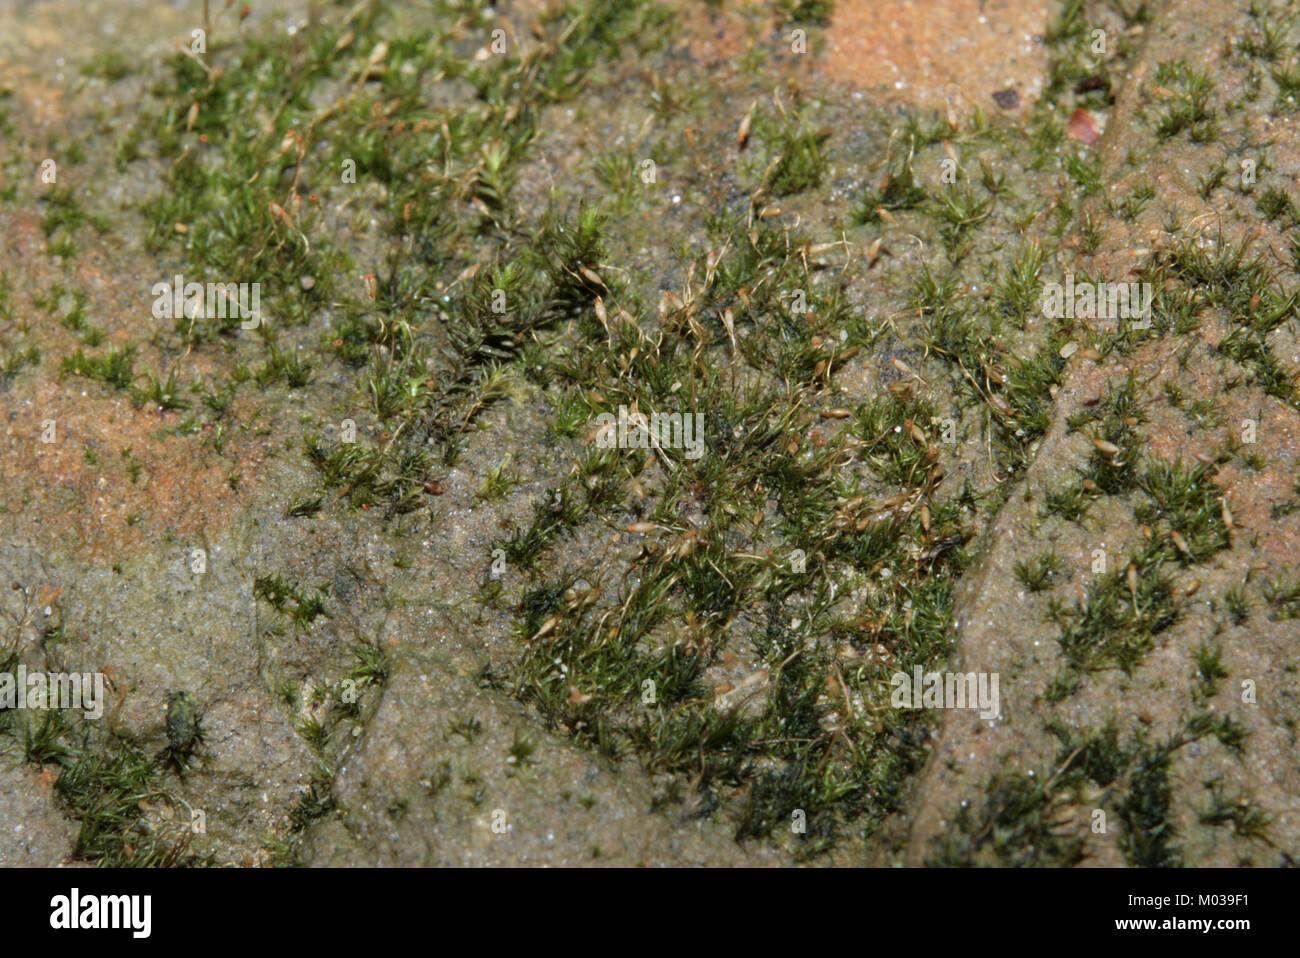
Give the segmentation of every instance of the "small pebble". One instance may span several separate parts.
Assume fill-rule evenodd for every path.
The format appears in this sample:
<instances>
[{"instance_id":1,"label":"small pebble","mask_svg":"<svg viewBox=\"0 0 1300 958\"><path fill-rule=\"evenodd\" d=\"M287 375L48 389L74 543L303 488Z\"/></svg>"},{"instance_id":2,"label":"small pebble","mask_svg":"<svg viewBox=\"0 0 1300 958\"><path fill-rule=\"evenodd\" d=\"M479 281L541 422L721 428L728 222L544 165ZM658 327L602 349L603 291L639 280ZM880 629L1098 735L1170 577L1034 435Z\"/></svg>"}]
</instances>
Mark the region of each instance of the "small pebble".
<instances>
[{"instance_id":1,"label":"small pebble","mask_svg":"<svg viewBox=\"0 0 1300 958\"><path fill-rule=\"evenodd\" d=\"M1018 106L1020 102L1018 92L1014 89L1009 88L993 92L992 97L998 105L1004 109L1012 109Z\"/></svg>"},{"instance_id":2,"label":"small pebble","mask_svg":"<svg viewBox=\"0 0 1300 958\"><path fill-rule=\"evenodd\" d=\"M1069 119L1065 128L1066 136L1088 145L1094 144L1101 137L1101 131L1092 115L1086 110L1082 108L1077 108Z\"/></svg>"},{"instance_id":3,"label":"small pebble","mask_svg":"<svg viewBox=\"0 0 1300 958\"><path fill-rule=\"evenodd\" d=\"M314 288L315 284L314 278L310 276L302 276L300 279L300 286L305 291L309 291Z\"/></svg>"}]
</instances>

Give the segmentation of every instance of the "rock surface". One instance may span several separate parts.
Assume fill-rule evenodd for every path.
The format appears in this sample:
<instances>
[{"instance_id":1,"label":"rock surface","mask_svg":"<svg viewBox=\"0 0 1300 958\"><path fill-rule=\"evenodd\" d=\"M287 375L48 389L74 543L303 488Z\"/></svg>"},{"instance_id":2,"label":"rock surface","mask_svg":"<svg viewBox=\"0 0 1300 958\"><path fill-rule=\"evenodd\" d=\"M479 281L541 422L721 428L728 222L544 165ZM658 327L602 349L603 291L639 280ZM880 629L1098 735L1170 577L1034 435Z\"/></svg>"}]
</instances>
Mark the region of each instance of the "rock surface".
<instances>
[{"instance_id":1,"label":"rock surface","mask_svg":"<svg viewBox=\"0 0 1300 958\"><path fill-rule=\"evenodd\" d=\"M0 3L0 475L0 669L100 672L110 688L102 721L0 712L0 865L116 864L377 865L1289 864L1300 847L1300 630L1296 278L1296 87L1247 5L1166 0L1129 19L1098 2L1071 20L1057 4L907 2L627 4L649 19L613 41L539 2L441 18L429 44L420 4L256 3L218 15L206 51L188 56L199 4ZM465 347L475 295L530 287L492 269L575 242L587 203L609 216L602 250L543 273L550 304L534 326ZM656 408L702 408L710 452L697 464L675 449L598 461L592 423L652 383ZM235 283L264 276L269 332L158 322L152 287L175 276ZM1042 289L1066 275L1155 286L1154 327L1043 316ZM891 709L889 678L914 666L1000 676L1000 716ZM182 689L201 703L201 735L178 759L166 709ZM529 68L493 73L494 27ZM1065 134L1077 109L1104 131L1090 146ZM784 312L791 293L809 294L812 310ZM577 36L595 52L562 60Z\"/></svg>"}]
</instances>

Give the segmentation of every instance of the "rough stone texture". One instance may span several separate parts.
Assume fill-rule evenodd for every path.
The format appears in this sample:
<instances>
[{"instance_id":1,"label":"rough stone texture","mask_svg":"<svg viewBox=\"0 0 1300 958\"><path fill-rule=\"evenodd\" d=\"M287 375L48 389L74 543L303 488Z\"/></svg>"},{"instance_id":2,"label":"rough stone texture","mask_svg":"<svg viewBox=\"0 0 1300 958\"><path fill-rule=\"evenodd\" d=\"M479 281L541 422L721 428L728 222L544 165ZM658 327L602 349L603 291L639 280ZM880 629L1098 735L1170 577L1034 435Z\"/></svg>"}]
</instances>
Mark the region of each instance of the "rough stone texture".
<instances>
[{"instance_id":1,"label":"rough stone texture","mask_svg":"<svg viewBox=\"0 0 1300 958\"><path fill-rule=\"evenodd\" d=\"M3 838L0 842L0 867L56 867L64 863L71 854L76 827L56 810L51 798L53 775L13 766L0 771L0 820L3 824Z\"/></svg>"},{"instance_id":2,"label":"rough stone texture","mask_svg":"<svg viewBox=\"0 0 1300 958\"><path fill-rule=\"evenodd\" d=\"M336 796L348 810L341 820L314 828L304 858L312 865L446 866L511 865L754 865L776 861L767 849L734 845L719 823L681 820L651 812L652 782L632 769L615 770L607 763L533 727L527 712L473 686L473 676L455 668L454 657L432 651L412 656L386 686L377 711L339 771ZM450 730L451 716L475 716L482 728L471 737ZM533 747L525 759L510 753L520 739Z\"/></svg>"},{"instance_id":3,"label":"rough stone texture","mask_svg":"<svg viewBox=\"0 0 1300 958\"><path fill-rule=\"evenodd\" d=\"M966 116L976 104L991 112L998 109L992 93L1014 89L1019 102L1028 102L1040 94L1046 62L1043 34L1048 14L1043 3L997 0L993 2L925 0L895 3L875 3L870 0L851 0L836 4L825 53L825 71L829 77L866 88L886 87L912 102L934 108L952 108L958 116Z\"/></svg>"},{"instance_id":4,"label":"rough stone texture","mask_svg":"<svg viewBox=\"0 0 1300 958\"><path fill-rule=\"evenodd\" d=\"M1222 597L1229 589L1256 578L1293 576L1300 525L1294 517L1270 518L1270 508L1289 498L1297 466L1297 409L1256 389L1227 393L1224 382L1241 372L1193 343L1191 362L1179 363L1189 343L1173 335L1146 344L1126 361L1069 360L1048 431L1027 474L985 536L980 561L965 577L954 615L960 670L993 671L1015 679L1003 685L1001 718L988 723L960 710L945 711L934 752L914 800L904 861L920 865L933 851L933 840L949 829L960 805L981 802L982 784L1003 769L1050 777L1059 746L1045 724L1058 717L1072 727L1097 726L1113 716L1129 731L1145 727L1156 738L1172 735L1188 714L1196 672L1195 650L1213 635L1222 642L1228 678L1209 708L1234 714L1250 729L1250 746L1241 760L1211 741L1194 743L1178 752L1174 766L1175 825L1186 861L1209 865L1279 864L1300 847L1300 767L1295 760L1295 677L1300 632L1295 621L1275 621L1262 607L1245 623L1222 630ZM1141 447L1152 456L1189 465L1230 443L1242 420L1258 417L1258 450L1267 459L1264 470L1247 476L1232 462L1213 475L1236 520L1230 549L1176 573L1175 588L1194 596L1181 620L1159 636L1158 647L1130 677L1115 670L1091 674L1078 694L1053 708L1041 698L1060 665L1055 628L1046 618L1045 597L1032 595L1016 580L1015 565L1049 544L1077 570L1057 592L1082 594L1096 577L1087 572L1092 549L1105 548L1116 563L1142 540L1126 502L1113 498L1079 524L1041 517L1044 497L1067 482L1094 450L1085 435L1069 430L1068 420L1132 372L1140 377L1147 416ZM1142 111L1155 97L1156 64L1185 58L1215 75L1225 100L1242 93L1242 73L1224 61L1220 41L1241 26L1238 12L1174 1L1163 8L1115 106L1108 132L1098 144L1105 186L1094 208L1143 179L1157 182L1159 202L1128 228L1109 216L1099 251L1064 267L1082 275L1128 276L1136 260L1173 245L1161 224L1170 213L1196 226L1195 241L1207 250L1253 242L1263 249L1283 250L1286 239L1241 202L1203 202L1195 185L1220 159L1219 151L1182 143L1158 144ZM1272 817L1272 844L1235 836L1197 821L1207 799L1202 786L1220 778ZM1160 399L1167 382L1192 397L1224 397L1228 409L1213 427L1199 426ZM1088 857L1095 864L1122 863L1111 836L1089 833ZM1229 119L1228 142L1248 142L1251 121L1267 129L1272 120L1249 112ZM1278 170L1294 168L1295 149L1274 133ZM1256 683L1258 704L1239 702L1243 680ZM1222 325L1202 331L1206 341L1222 338ZM1081 822L1089 809L1075 809Z\"/></svg>"},{"instance_id":5,"label":"rough stone texture","mask_svg":"<svg viewBox=\"0 0 1300 958\"><path fill-rule=\"evenodd\" d=\"M305 865L777 865L790 859L764 842L733 842L731 824L689 805L656 810L665 780L628 760L615 763L543 726L537 713L482 677L519 653L507 616L476 609L483 554L578 457L578 444L549 437L535 408L506 402L486 415L421 523L397 519L382 529L329 512L289 521L284 510L316 488L294 441L301 421L335 424L356 407L328 371L305 399L237 398L233 416L245 424L216 449L207 435L178 434L185 413L140 406L57 370L77 339L31 301L55 282L84 289L108 344L137 341L149 283L178 265L146 250L129 205L157 184L81 176L93 209L124 221L67 264L50 260L36 207L0 207L0 265L14 284L16 310L47 357L0 392L0 586L4 586L5 633L29 668L103 669L115 682L110 729L156 750L164 744L167 689L191 689L205 706L202 761L183 778L168 775L167 789L209 818L201 850L221 863L267 864L313 781L326 777L339 807L307 828L300 856ZM1277 864L1300 847L1300 771L1295 740L1297 619L1273 621L1257 584L1294 575L1300 513L1274 518L1272 508L1290 499L1300 451L1300 414L1255 388L1223 389L1240 372L1213 353L1229 324L1210 314L1199 334L1145 341L1128 359L1071 359L1030 466L976 545L979 558L960 583L953 624L954 668L1002 673L1002 717L993 723L946 711L910 802L868 848L851 842L828 861L924 864L963 804L978 806L990 777L1008 771L1052 776L1058 746L1045 721L1092 728L1115 716L1125 733L1172 734L1189 712L1199 644L1217 635L1228 676L1210 708L1235 713L1251 734L1241 759L1209 739L1188 744L1174 758L1172 818L1183 862ZM1056 628L1045 619L1050 594L1070 604L1092 584L1087 558L1100 546L1117 559L1142 542L1130 503L1117 496L1095 503L1084 524L1041 518L1042 503L1093 451L1068 420L1132 369L1143 376L1145 452L1163 459L1215 454L1241 419L1257 417L1262 470L1222 461L1214 477L1237 520L1230 548L1174 574L1174 586L1190 599L1134 674L1090 673L1078 694L1054 706L1041 697L1060 667ZM857 147L880 146L853 124L863 101L937 108L966 123L975 108L1021 117L1045 84L1042 3L840 0L807 70L801 60L777 64L791 84L837 104L845 144L828 191L842 206L879 172ZM1122 277L1165 242L1162 224L1172 211L1206 243L1249 242L1286 262L1286 236L1240 197L1197 195L1197 178L1266 139L1278 178L1300 172L1294 115L1270 116L1262 102L1228 120L1229 145L1155 144L1143 111L1164 97L1151 78L1158 62L1184 57L1214 72L1224 95L1239 93L1242 77L1221 59L1221 40L1240 26L1240 10L1175 0L1160 7L1099 141L1103 191L1089 202L1104 230L1099 251L1060 267ZM36 151L94 123L100 88L77 79L72 66L129 35L134 48L157 54L185 35L194 16L185 4L80 4L0 2L0 85L14 90L13 122ZM0 758L0 865L67 864L77 828L53 799L53 778L9 747ZM690 5L682 14L692 60L740 90L741 55L771 41L777 18L754 4ZM307 740L319 690L350 675L349 645L371 639L392 656L387 684L362 696L360 722L316 754ZM520 176L520 189L536 199L614 132L593 121L588 132L557 106L543 125L554 134ZM259 614L253 583L273 570L308 587L328 586L330 614L307 628L276 633ZM709 207L734 198L735 182L702 185L691 169L670 170L684 202L640 216L664 230L691 230ZM1209 779L1271 816L1271 845L1200 824ZM845 368L837 401L862 402L902 379L885 358L920 365L920 348ZM597 557L608 568L622 568L641 546L603 528L559 547L561 559ZM1027 594L1013 569L1049 543L1070 571L1051 593ZM497 508L481 508L474 490L508 449L526 485ZM182 383L229 360L144 342L141 366L168 361ZM1220 423L1202 427L1159 400L1167 381L1191 396L1223 396ZM1155 181L1159 198L1128 226L1101 211L1140 180ZM245 30L298 28L311 4L256 8ZM849 227L819 196L782 201L835 237ZM691 139L731 150L742 102L733 117L706 117ZM1246 582L1255 610L1246 624L1224 626L1223 594ZM753 672L744 649L708 680L727 690ZM1124 864L1113 839L1089 835L1087 864ZM989 477L978 448L951 465L954 476ZM1292 323L1272 334L1282 358L1300 362ZM522 35L541 4L501 4ZM891 260L921 262L911 239L890 235ZM856 291L876 322L879 299L869 274ZM55 418L63 441L47 446L36 439L44 419ZM1062 819L1085 831L1091 805L1061 809ZM1258 685L1257 706L1235 701L1244 678ZM991 94L1014 88L1020 105L1003 110ZM205 549L208 572L190 571L192 549ZM124 448L142 465L136 480L121 466ZM380 431L372 416L356 415L363 435ZM635 254L656 263L663 250L650 245Z\"/></svg>"}]
</instances>

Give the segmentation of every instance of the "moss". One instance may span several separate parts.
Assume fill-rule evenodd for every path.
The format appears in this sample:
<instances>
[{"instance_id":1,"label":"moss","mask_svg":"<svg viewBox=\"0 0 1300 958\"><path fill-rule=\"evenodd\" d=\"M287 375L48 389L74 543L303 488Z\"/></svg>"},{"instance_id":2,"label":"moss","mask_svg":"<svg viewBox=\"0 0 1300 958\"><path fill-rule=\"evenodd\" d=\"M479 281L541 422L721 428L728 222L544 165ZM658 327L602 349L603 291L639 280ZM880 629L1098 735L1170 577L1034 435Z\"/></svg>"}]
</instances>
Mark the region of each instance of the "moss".
<instances>
[{"instance_id":1,"label":"moss","mask_svg":"<svg viewBox=\"0 0 1300 958\"><path fill-rule=\"evenodd\" d=\"M1219 351L1240 365L1246 372L1246 381L1258 384L1265 393L1295 405L1298 400L1295 373L1282 365L1275 355L1264 333L1239 326L1219 343Z\"/></svg>"},{"instance_id":2,"label":"moss","mask_svg":"<svg viewBox=\"0 0 1300 958\"><path fill-rule=\"evenodd\" d=\"M133 370L135 351L134 347L128 346L121 349L111 348L100 355L87 355L81 348L63 359L61 373L81 376L101 382L110 387L120 390L129 390L134 380Z\"/></svg>"},{"instance_id":3,"label":"moss","mask_svg":"<svg viewBox=\"0 0 1300 958\"><path fill-rule=\"evenodd\" d=\"M1189 469L1181 463L1158 462L1151 464L1138 484L1151 499L1149 504L1140 505L1134 510L1138 521L1155 526L1163 523L1169 539L1162 539L1148 554L1158 553L1164 558L1189 564L1202 561L1210 555L1229 546L1228 531L1223 522L1220 490L1209 477L1211 469L1201 464Z\"/></svg>"},{"instance_id":4,"label":"moss","mask_svg":"<svg viewBox=\"0 0 1300 958\"><path fill-rule=\"evenodd\" d=\"M185 410L190 408L191 404L179 395L179 387L176 381L176 374L174 369L169 372L167 380L163 382L151 374L145 374L148 381L146 387L133 391L133 399L138 404L149 402L163 410Z\"/></svg>"},{"instance_id":5,"label":"moss","mask_svg":"<svg viewBox=\"0 0 1300 958\"><path fill-rule=\"evenodd\" d=\"M1265 598L1271 608L1273 618L1283 621L1300 617L1300 581L1285 579L1280 579L1266 583L1263 590Z\"/></svg>"},{"instance_id":6,"label":"moss","mask_svg":"<svg viewBox=\"0 0 1300 958\"><path fill-rule=\"evenodd\" d=\"M164 867L211 864L211 857L192 851L190 830L174 827L152 816L152 807L176 806L177 800L161 786L162 759L151 759L137 743L110 733L99 723L79 720L59 711L40 712L9 710L0 713L0 735L18 741L26 761L55 770L54 793L59 805L78 825L72 851L74 860L110 867ZM0 655L0 672L16 668L16 654ZM199 738L196 724L190 746L197 745Z\"/></svg>"},{"instance_id":7,"label":"moss","mask_svg":"<svg viewBox=\"0 0 1300 958\"><path fill-rule=\"evenodd\" d=\"M0 391L6 390L25 366L35 366L40 362L41 352L37 346L30 346L24 349L15 349L6 353L0 363Z\"/></svg>"},{"instance_id":8,"label":"moss","mask_svg":"<svg viewBox=\"0 0 1300 958\"><path fill-rule=\"evenodd\" d=\"M1224 605L1228 611L1230 619L1233 625L1240 625L1248 621L1250 614L1249 601L1242 586L1235 586L1224 593Z\"/></svg>"},{"instance_id":9,"label":"moss","mask_svg":"<svg viewBox=\"0 0 1300 958\"><path fill-rule=\"evenodd\" d=\"M551 546L559 536L568 531L584 518L586 511L578 498L579 494L572 484L566 483L557 489L547 489L535 504L533 521L527 529L519 529L507 540L499 545L504 551L508 562L524 569L531 568L542 552Z\"/></svg>"},{"instance_id":10,"label":"moss","mask_svg":"<svg viewBox=\"0 0 1300 958\"><path fill-rule=\"evenodd\" d=\"M508 751L509 759L512 764L523 765L531 762L536 746L526 738L517 733Z\"/></svg>"},{"instance_id":11,"label":"moss","mask_svg":"<svg viewBox=\"0 0 1300 958\"><path fill-rule=\"evenodd\" d=\"M1170 817L1172 794L1170 779L1171 749L1141 745L1133 759L1129 774L1130 791L1117 803L1117 810L1124 827L1121 837L1121 845L1127 862L1134 867L1169 867L1181 864L1174 842L1177 833Z\"/></svg>"},{"instance_id":12,"label":"moss","mask_svg":"<svg viewBox=\"0 0 1300 958\"><path fill-rule=\"evenodd\" d=\"M307 789L301 796L289 815L290 835L296 836L303 832L309 825L327 816L338 807L333 792L333 778L322 769L313 775ZM296 864L296 850L292 843L287 843L282 846L282 864Z\"/></svg>"},{"instance_id":13,"label":"moss","mask_svg":"<svg viewBox=\"0 0 1300 958\"><path fill-rule=\"evenodd\" d=\"M44 205L44 215L42 221L42 227L47 238L51 238L60 230L70 233L75 231L90 220L76 197L76 192L70 184L54 187L43 199Z\"/></svg>"},{"instance_id":14,"label":"moss","mask_svg":"<svg viewBox=\"0 0 1300 958\"><path fill-rule=\"evenodd\" d=\"M1060 743L1055 766L1041 773L1003 772L989 779L980 800L963 804L952 830L934 839L926 863L950 867L995 864L1021 867L1078 865L1087 859L1086 837L1094 821L1067 814L1067 808L1101 811L1119 820L1118 842L1127 863L1134 867L1175 867L1182 864L1173 817L1172 765L1180 749L1209 735L1220 737L1223 724L1233 725L1231 716L1208 720L1206 712L1188 719L1168 739L1152 742L1144 730L1126 736L1112 721L1099 727L1079 729L1058 719L1047 726ZM1220 825L1241 818L1249 829L1264 829L1267 823L1242 805L1239 812L1225 807L1220 794L1207 784L1216 800L1203 819Z\"/></svg>"},{"instance_id":15,"label":"moss","mask_svg":"<svg viewBox=\"0 0 1300 958\"><path fill-rule=\"evenodd\" d=\"M1235 50L1245 57L1273 62L1280 60L1285 50L1288 34L1295 21L1294 15L1281 13L1270 4L1252 0L1248 11L1251 20L1245 32L1236 38L1234 45Z\"/></svg>"},{"instance_id":16,"label":"moss","mask_svg":"<svg viewBox=\"0 0 1300 958\"><path fill-rule=\"evenodd\" d=\"M830 136L829 130L811 130L795 119L784 117L781 121L763 120L756 124L758 135L767 141L774 158L764 176L764 183L774 196L780 197L803 192L816 188L821 184L827 163L823 146Z\"/></svg>"},{"instance_id":17,"label":"moss","mask_svg":"<svg viewBox=\"0 0 1300 958\"><path fill-rule=\"evenodd\" d=\"M1210 794L1210 803L1199 815L1200 823L1216 827L1230 827L1237 837L1267 841L1272 817L1247 798L1234 800L1229 797L1221 780L1216 779L1204 784Z\"/></svg>"},{"instance_id":18,"label":"moss","mask_svg":"<svg viewBox=\"0 0 1300 958\"><path fill-rule=\"evenodd\" d=\"M1102 575L1075 608L1067 608L1054 599L1050 615L1061 629L1059 642L1070 669L1080 672L1117 666L1128 674L1153 647L1155 636L1177 620L1177 606L1170 581L1160 570L1159 561L1140 567L1133 562ZM1060 698L1064 690L1074 687L1057 685L1048 696L1049 700ZM1133 566L1136 589L1132 588L1127 566Z\"/></svg>"},{"instance_id":19,"label":"moss","mask_svg":"<svg viewBox=\"0 0 1300 958\"><path fill-rule=\"evenodd\" d=\"M119 50L109 50L96 55L81 66L79 71L86 76L95 76L110 81L116 81L131 75L134 71L134 67L131 61Z\"/></svg>"},{"instance_id":20,"label":"moss","mask_svg":"<svg viewBox=\"0 0 1300 958\"><path fill-rule=\"evenodd\" d=\"M1196 696L1202 703L1216 695L1221 680L1227 677L1229 673L1222 663L1222 646L1203 643L1196 651L1196 675L1197 685Z\"/></svg>"},{"instance_id":21,"label":"moss","mask_svg":"<svg viewBox=\"0 0 1300 958\"><path fill-rule=\"evenodd\" d=\"M319 616L326 615L324 604L329 588L328 583L323 583L314 594L308 594L297 586L286 581L278 573L256 577L254 584L254 594L267 602L278 612L284 615L299 628L308 627Z\"/></svg>"},{"instance_id":22,"label":"moss","mask_svg":"<svg viewBox=\"0 0 1300 958\"><path fill-rule=\"evenodd\" d=\"M1275 187L1270 187L1262 192L1256 199L1257 207L1266 220L1271 221L1280 219L1284 221L1283 226L1293 221L1296 215L1294 206L1292 201L1286 192Z\"/></svg>"},{"instance_id":23,"label":"moss","mask_svg":"<svg viewBox=\"0 0 1300 958\"><path fill-rule=\"evenodd\" d=\"M189 836L172 839L149 826L141 809L143 802L167 800L154 783L155 764L129 743L111 741L99 746L88 744L62 771L55 783L55 790L67 810L80 824L72 853L76 858L109 867L157 867L199 863L204 861L188 851Z\"/></svg>"},{"instance_id":24,"label":"moss","mask_svg":"<svg viewBox=\"0 0 1300 958\"><path fill-rule=\"evenodd\" d=\"M497 537L511 574L484 578L480 613L505 616L514 645L480 675L482 686L518 696L552 728L657 776L660 808L726 820L739 840L781 843L799 858L822 854L848 834L868 838L903 802L930 738L926 717L883 709L878 699L892 667L939 666L949 653L953 582L971 558L966 548L1049 426L1070 328L1034 317L1039 286L1072 229L1094 250L1103 234L1084 198L1101 190L1100 168L1063 141L1059 121L1072 105L1107 106L1125 54L1097 58L1086 50L1092 10L1070 1L1052 21L1051 117L1039 110L1027 130L983 116L958 129L936 114L897 116L863 133L883 175L859 200L873 261L826 268L826 249L766 203L773 195L816 206L833 192L827 174L857 142L828 135L796 98L788 114L757 109L746 196L734 190L734 169L697 151L680 220L694 242L664 244L636 164L677 139L678 126L727 99L692 76L665 82L641 59L667 14L654 4L569 4L537 18L533 44L478 62L471 57L488 13L438 7L417 32L391 31L383 11L360 7L346 29L327 15L292 38L240 38L205 58L171 57L153 77L152 110L120 145L118 164L159 164L167 184L147 207L153 247L204 280L264 277L274 327L254 334L212 317L180 321L159 340L231 370L185 391L166 361L139 378L123 355L80 352L64 366L165 408L192 412L177 429L236 435L239 411L254 400L279 430L286 386L309 412L288 440L316 470L319 486L298 491L285 515L369 523L408 557L421 524L445 522L436 498L453 463L479 495L473 509L500 509ZM1079 519L1099 494L1129 495L1157 535L1126 567L1097 583L1074 609L1052 602L1072 685L1095 668L1133 668L1178 613L1169 571L1205 560L1227 541L1207 473L1141 459L1139 387L1122 382L1076 428L1098 442L1078 476L1048 496L1048 508ZM1058 824L1077 773L1108 786L1142 764L1112 736L1100 735L1057 777L1000 776L960 834L1001 862L1076 862L1079 843ZM1146 264L1176 287L1158 311L1175 328L1212 304L1259 340L1278 325L1288 296L1249 260L1183 248ZM599 449L587 441L591 419L620 405L701 413L708 452L696 462L669 450ZM631 146L596 151L584 176L538 188L573 140L550 119L581 90L577 124L609 100L648 102L673 138L637 141L620 108L600 114ZM328 593L267 573L254 590L277 614L263 634L307 629L333 611ZM1215 118L1194 71L1176 72L1155 121L1167 137L1206 135ZM483 455L482 429L500 415L543 451L516 464ZM345 681L381 686L393 665L375 642L343 645ZM946 141L970 158L957 183L924 189L912 169L930 169ZM326 767L289 819L295 834L335 808ZM1162 819L1155 752L1127 810L1136 825ZM1016 567L1025 588L1047 591L1061 578L1062 560L1047 552ZM62 196L46 201L50 237L70 242L86 215ZM988 469L943 439L947 420L990 447ZM1145 183L1110 205L1112 215L1136 220L1153 199ZM329 750L333 721L305 718L298 728L318 757ZM321 438L342 412L368 421L356 443ZM888 249L894 218L920 241L918 256ZM717 676L742 665L754 683L733 696ZM785 4L796 19L825 17L827 4ZM1272 354L1229 344L1256 373ZM487 801L482 781L464 771L467 801ZM509 750L517 767L536 753L522 736ZM461 719L448 733L475 739L477 719ZM1132 850L1135 861L1170 857L1158 845ZM343 161L355 162L359 184L338 182ZM891 392L864 400L859 376ZM401 795L388 806L394 820L411 817ZM858 309L864 282L883 300ZM1097 340L1106 351L1131 349L1129 340ZM326 214L357 214L353 232ZM789 830L794 811L806 815L806 831ZM970 476L943 483L953 464Z\"/></svg>"},{"instance_id":25,"label":"moss","mask_svg":"<svg viewBox=\"0 0 1300 958\"><path fill-rule=\"evenodd\" d=\"M1098 192L1101 187L1101 180L1100 171L1095 161L1090 163L1082 153L1067 153L1063 160L1063 164L1067 173L1079 188L1082 196L1090 196Z\"/></svg>"},{"instance_id":26,"label":"moss","mask_svg":"<svg viewBox=\"0 0 1300 958\"><path fill-rule=\"evenodd\" d=\"M916 209L928 200L928 192L916 182L909 153L908 157L890 168L881 187L870 191L864 196L854 218L859 223L869 223L880 220L879 210L894 211Z\"/></svg>"},{"instance_id":27,"label":"moss","mask_svg":"<svg viewBox=\"0 0 1300 958\"><path fill-rule=\"evenodd\" d=\"M1060 643L1069 665L1049 691L1048 700L1056 701L1076 691L1080 673L1117 666L1128 674L1151 650L1154 636L1176 621L1178 607L1169 578L1162 570L1166 563L1194 564L1229 546L1218 488L1209 477L1210 467L1151 461L1143 474L1135 468L1123 473L1102 470L1109 457L1095 460L1090 473L1097 488L1120 493L1135 487L1146 493L1150 501L1135 505L1135 519L1153 529L1145 547L1101 576L1073 609L1052 600L1051 616L1061 629ZM1111 392L1106 402L1089 413L1087 418L1126 422L1135 417L1124 415L1135 411L1131 381ZM1076 519L1087 506L1086 492L1076 485L1048 496L1048 509Z\"/></svg>"},{"instance_id":28,"label":"moss","mask_svg":"<svg viewBox=\"0 0 1300 958\"><path fill-rule=\"evenodd\" d=\"M1017 563L1014 570L1017 577L1026 588L1033 592L1042 591L1050 586L1053 578L1061 573L1062 565L1059 556L1053 553L1045 553L1032 560L1024 561Z\"/></svg>"},{"instance_id":29,"label":"moss","mask_svg":"<svg viewBox=\"0 0 1300 958\"><path fill-rule=\"evenodd\" d=\"M1062 815L1061 796L1052 790L1051 783L1027 774L1006 774L990 780L978 812L971 806L962 808L955 823L954 835L936 844L927 860L927 865L943 867L969 867L977 863L979 857L987 848L998 864L1020 867L1058 867L1078 864L1083 858L1084 841L1078 829L1069 829Z\"/></svg>"},{"instance_id":30,"label":"moss","mask_svg":"<svg viewBox=\"0 0 1300 958\"><path fill-rule=\"evenodd\" d=\"M375 642L362 642L353 645L351 651L354 661L348 676L360 685L383 686L387 681L391 673L391 658L387 650L381 645Z\"/></svg>"},{"instance_id":31,"label":"moss","mask_svg":"<svg viewBox=\"0 0 1300 958\"><path fill-rule=\"evenodd\" d=\"M1168 95L1164 104L1153 112L1152 121L1158 137L1165 141L1186 132L1194 143L1208 143L1217 136L1217 112L1213 105L1214 82L1208 73L1195 69L1182 60L1158 64L1154 78L1155 82L1167 90Z\"/></svg>"},{"instance_id":32,"label":"moss","mask_svg":"<svg viewBox=\"0 0 1300 958\"><path fill-rule=\"evenodd\" d=\"M821 26L828 26L834 11L834 0L778 0L775 8L791 22Z\"/></svg>"},{"instance_id":33,"label":"moss","mask_svg":"<svg viewBox=\"0 0 1300 958\"><path fill-rule=\"evenodd\" d=\"M284 352L273 346L267 362L254 374L257 382L264 387L273 383L283 382L291 389L304 387L312 381L312 365L304 361L295 353Z\"/></svg>"}]
</instances>

